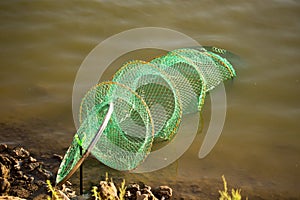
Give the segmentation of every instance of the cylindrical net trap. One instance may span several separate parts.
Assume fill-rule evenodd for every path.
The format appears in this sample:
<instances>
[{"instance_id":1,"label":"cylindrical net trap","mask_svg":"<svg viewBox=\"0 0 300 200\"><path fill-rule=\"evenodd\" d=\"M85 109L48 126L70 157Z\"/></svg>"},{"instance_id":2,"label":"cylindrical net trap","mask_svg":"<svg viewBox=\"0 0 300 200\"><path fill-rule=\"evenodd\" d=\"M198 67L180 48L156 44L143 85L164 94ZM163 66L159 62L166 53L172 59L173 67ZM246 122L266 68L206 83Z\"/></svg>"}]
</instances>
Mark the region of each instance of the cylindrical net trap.
<instances>
[{"instance_id":1,"label":"cylindrical net trap","mask_svg":"<svg viewBox=\"0 0 300 200\"><path fill-rule=\"evenodd\" d=\"M99 161L112 168L119 170L131 170L137 167L150 153L152 145L156 142L170 140L175 136L180 125L181 117L185 114L199 112L203 105L206 93L218 86L222 82L236 76L234 68L226 58L229 54L225 50L208 47L209 51L202 47L193 47L174 50L149 62L136 60L126 63L114 74L112 81L100 83L89 90L82 100L80 110L80 125L58 171L56 183L61 183L68 179L89 153L93 154ZM82 154L78 153L81 147Z\"/></svg>"}]
</instances>

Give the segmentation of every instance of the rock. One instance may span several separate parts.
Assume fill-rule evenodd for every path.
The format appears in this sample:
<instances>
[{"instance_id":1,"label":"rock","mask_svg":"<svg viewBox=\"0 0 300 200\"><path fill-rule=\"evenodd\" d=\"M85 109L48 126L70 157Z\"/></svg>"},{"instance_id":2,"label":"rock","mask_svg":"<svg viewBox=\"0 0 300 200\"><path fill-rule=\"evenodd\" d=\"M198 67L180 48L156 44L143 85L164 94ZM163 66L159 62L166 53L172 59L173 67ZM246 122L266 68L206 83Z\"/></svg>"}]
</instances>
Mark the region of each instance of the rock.
<instances>
[{"instance_id":1,"label":"rock","mask_svg":"<svg viewBox=\"0 0 300 200\"><path fill-rule=\"evenodd\" d=\"M28 160L29 162L34 163L38 161L34 158L30 156Z\"/></svg>"},{"instance_id":2,"label":"rock","mask_svg":"<svg viewBox=\"0 0 300 200\"><path fill-rule=\"evenodd\" d=\"M66 186L68 185L64 184L63 183L62 188L60 191L64 193L69 198L75 198L76 196L76 192L70 188Z\"/></svg>"},{"instance_id":3,"label":"rock","mask_svg":"<svg viewBox=\"0 0 300 200\"><path fill-rule=\"evenodd\" d=\"M68 186L72 186L72 183L70 181L66 181L64 185Z\"/></svg>"},{"instance_id":4,"label":"rock","mask_svg":"<svg viewBox=\"0 0 300 200\"><path fill-rule=\"evenodd\" d=\"M1 163L6 166L10 166L12 163L12 162L7 155L2 155L1 153L0 158L0 163Z\"/></svg>"},{"instance_id":5,"label":"rock","mask_svg":"<svg viewBox=\"0 0 300 200\"><path fill-rule=\"evenodd\" d=\"M141 188L141 194L145 194L147 197L147 199L152 200L157 200L157 199L153 194L151 191L151 187L146 185L145 186L142 190Z\"/></svg>"},{"instance_id":6,"label":"rock","mask_svg":"<svg viewBox=\"0 0 300 200\"><path fill-rule=\"evenodd\" d=\"M29 157L30 153L28 151L21 147L18 147L13 150L13 151L17 157L21 158L25 158Z\"/></svg>"},{"instance_id":7,"label":"rock","mask_svg":"<svg viewBox=\"0 0 300 200\"><path fill-rule=\"evenodd\" d=\"M112 200L119 200L119 198L117 194L117 189L114 184L113 182L101 181L100 182L100 187L99 189L101 198L103 199Z\"/></svg>"},{"instance_id":8,"label":"rock","mask_svg":"<svg viewBox=\"0 0 300 200\"><path fill-rule=\"evenodd\" d=\"M31 172L33 170L40 166L40 163L36 162L28 164L28 167Z\"/></svg>"},{"instance_id":9,"label":"rock","mask_svg":"<svg viewBox=\"0 0 300 200\"><path fill-rule=\"evenodd\" d=\"M17 159L12 156L7 154L6 157L10 160L11 164L11 165L15 165L18 164L19 160L18 162L18 159Z\"/></svg>"},{"instance_id":10,"label":"rock","mask_svg":"<svg viewBox=\"0 0 300 200\"><path fill-rule=\"evenodd\" d=\"M21 170L22 162L23 161L16 161L18 162L14 165L14 169L19 170Z\"/></svg>"},{"instance_id":11,"label":"rock","mask_svg":"<svg viewBox=\"0 0 300 200\"><path fill-rule=\"evenodd\" d=\"M140 186L138 184L134 183L132 184L130 184L128 185L126 190L129 191L131 197L132 196L136 196L136 192L140 190Z\"/></svg>"},{"instance_id":12,"label":"rock","mask_svg":"<svg viewBox=\"0 0 300 200\"><path fill-rule=\"evenodd\" d=\"M124 196L126 200L127 199L133 199L133 195L129 192L131 191L126 191Z\"/></svg>"},{"instance_id":13,"label":"rock","mask_svg":"<svg viewBox=\"0 0 300 200\"><path fill-rule=\"evenodd\" d=\"M146 194L141 194L141 191L137 191L136 194L136 200L149 200L148 197L148 195Z\"/></svg>"},{"instance_id":14,"label":"rock","mask_svg":"<svg viewBox=\"0 0 300 200\"><path fill-rule=\"evenodd\" d=\"M145 184L140 182L141 183L132 183L128 185L126 191L125 195L125 199L134 200L157 200L157 199L151 191L151 187L146 185Z\"/></svg>"},{"instance_id":15,"label":"rock","mask_svg":"<svg viewBox=\"0 0 300 200\"><path fill-rule=\"evenodd\" d=\"M29 176L28 181L29 183L33 183L35 178L33 176Z\"/></svg>"},{"instance_id":16,"label":"rock","mask_svg":"<svg viewBox=\"0 0 300 200\"><path fill-rule=\"evenodd\" d=\"M151 190L151 186L146 185L145 184L143 189L146 189L150 191Z\"/></svg>"},{"instance_id":17,"label":"rock","mask_svg":"<svg viewBox=\"0 0 300 200\"><path fill-rule=\"evenodd\" d=\"M21 171L17 171L16 174L16 178L20 178L23 177L23 172Z\"/></svg>"},{"instance_id":18,"label":"rock","mask_svg":"<svg viewBox=\"0 0 300 200\"><path fill-rule=\"evenodd\" d=\"M26 175L23 175L22 179L26 181L27 180L30 178Z\"/></svg>"},{"instance_id":19,"label":"rock","mask_svg":"<svg viewBox=\"0 0 300 200\"><path fill-rule=\"evenodd\" d=\"M64 160L63 159L63 156L57 154L53 154L53 158L55 158L59 160L60 161Z\"/></svg>"},{"instance_id":20,"label":"rock","mask_svg":"<svg viewBox=\"0 0 300 200\"><path fill-rule=\"evenodd\" d=\"M171 188L167 186L160 186L158 187L153 189L152 191L155 196L159 199L171 199L172 195L172 188Z\"/></svg>"},{"instance_id":21,"label":"rock","mask_svg":"<svg viewBox=\"0 0 300 200\"><path fill-rule=\"evenodd\" d=\"M6 194L8 193L10 189L10 185L9 181L5 178L0 177L0 194L4 195L2 194Z\"/></svg>"},{"instance_id":22,"label":"rock","mask_svg":"<svg viewBox=\"0 0 300 200\"><path fill-rule=\"evenodd\" d=\"M6 166L1 163L0 164L0 176L3 178L9 178L10 171Z\"/></svg>"}]
</instances>

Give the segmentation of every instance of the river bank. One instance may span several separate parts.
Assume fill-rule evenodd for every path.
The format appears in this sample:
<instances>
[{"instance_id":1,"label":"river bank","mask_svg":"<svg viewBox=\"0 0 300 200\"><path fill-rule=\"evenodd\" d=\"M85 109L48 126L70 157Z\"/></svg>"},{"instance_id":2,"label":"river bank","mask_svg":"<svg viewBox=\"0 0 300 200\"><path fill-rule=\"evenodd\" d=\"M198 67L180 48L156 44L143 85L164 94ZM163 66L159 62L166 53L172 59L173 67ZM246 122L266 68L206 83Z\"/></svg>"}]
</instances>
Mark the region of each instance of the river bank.
<instances>
[{"instance_id":1,"label":"river bank","mask_svg":"<svg viewBox=\"0 0 300 200\"><path fill-rule=\"evenodd\" d=\"M49 184L54 185L55 178L57 170L62 159L62 156L57 154L47 155L35 155L26 149L20 146L15 146L0 144L0 163L1 167L0 188L1 199L7 199L3 196L13 196L28 199L40 200L50 198ZM143 199L143 197L150 199L162 199L163 195L165 199L218 199L220 195L218 191L223 189L223 184L221 180L204 179L198 182L193 182L189 183L181 181L170 181L168 185L154 186L150 186L142 182L128 183L121 177L109 177L104 173L101 177L102 180L93 186L90 186L89 190L84 191L85 196L78 196L79 188L78 183L74 183L68 182L59 189L71 199L94 199L93 194L97 193L105 199L109 195L114 195L118 196L122 188L127 200ZM246 196L250 199L298 199L284 193L280 193L275 191L267 191L249 186L242 188L242 196ZM228 188L237 188L229 184ZM47 186L47 180L50 181Z\"/></svg>"}]
</instances>

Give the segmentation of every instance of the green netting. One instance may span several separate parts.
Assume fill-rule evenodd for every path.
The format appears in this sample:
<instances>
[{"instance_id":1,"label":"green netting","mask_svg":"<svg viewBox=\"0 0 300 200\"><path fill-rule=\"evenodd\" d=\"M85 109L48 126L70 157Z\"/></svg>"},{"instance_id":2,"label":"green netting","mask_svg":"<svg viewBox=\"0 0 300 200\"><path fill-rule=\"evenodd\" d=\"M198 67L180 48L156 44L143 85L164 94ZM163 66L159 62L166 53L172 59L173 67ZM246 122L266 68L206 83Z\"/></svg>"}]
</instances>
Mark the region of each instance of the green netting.
<instances>
[{"instance_id":1,"label":"green netting","mask_svg":"<svg viewBox=\"0 0 300 200\"><path fill-rule=\"evenodd\" d=\"M154 137L155 140L167 140L177 131L181 118L181 108L179 96L180 96L175 86L175 84L169 76L165 72L154 65L141 61L132 61L127 63L116 72L113 78L113 81L121 83L129 87L137 93L146 103L150 110L151 115L154 123L154 128L155 132Z\"/></svg>"},{"instance_id":2,"label":"green netting","mask_svg":"<svg viewBox=\"0 0 300 200\"><path fill-rule=\"evenodd\" d=\"M209 91L216 87L217 86L222 82L234 76L234 74L232 74L230 66L225 64L223 61L223 58L211 52L202 52L197 50L191 49L179 49L177 50L171 51L183 57L190 62L196 65L196 67L200 70L202 75L206 82L206 88L205 92Z\"/></svg>"},{"instance_id":3,"label":"green netting","mask_svg":"<svg viewBox=\"0 0 300 200\"><path fill-rule=\"evenodd\" d=\"M201 107L203 104L207 85L206 80L201 71L192 61L187 59L183 56L181 56L174 51L172 51L166 55L155 59L151 61L152 64L157 66L161 69L165 71L173 81L176 87L179 92L179 96L181 100L182 108L184 114L195 112L198 110L197 107Z\"/></svg>"},{"instance_id":4,"label":"green netting","mask_svg":"<svg viewBox=\"0 0 300 200\"><path fill-rule=\"evenodd\" d=\"M73 141L64 158L57 176L57 183L64 179L72 169L79 161L82 156L79 150L81 145L83 154L87 153L86 151L98 132L98 130L102 123L111 103L114 105L113 113L103 133L100 137L91 151L94 156L106 165L119 170L128 170L134 168L145 159L151 148L153 139L154 128L149 109L144 100L128 87L119 83L109 82L103 82L91 89L85 96L82 101L80 109L80 120L81 124L75 136Z\"/></svg>"},{"instance_id":5,"label":"green netting","mask_svg":"<svg viewBox=\"0 0 300 200\"><path fill-rule=\"evenodd\" d=\"M103 82L89 90L82 101L80 109L80 127L75 135L74 139L65 156L59 170L56 182L58 183L65 179L81 161L82 155L78 152L81 146L83 155L87 155L90 151L98 160L112 168L120 170L130 170L136 168L147 156L150 153L153 142L172 139L179 128L182 115L189 113L197 112L202 109L206 93L213 89L225 80L232 78L236 75L232 65L224 56L226 52L216 49L213 51L198 47L193 47L174 50L161 57L154 59L150 62L138 61L139 60L129 62L123 65L114 75L111 82ZM107 113L113 104L113 111L105 128L99 139L95 141L96 135L99 135L99 128L107 117ZM95 146L90 147L94 140Z\"/></svg>"}]
</instances>

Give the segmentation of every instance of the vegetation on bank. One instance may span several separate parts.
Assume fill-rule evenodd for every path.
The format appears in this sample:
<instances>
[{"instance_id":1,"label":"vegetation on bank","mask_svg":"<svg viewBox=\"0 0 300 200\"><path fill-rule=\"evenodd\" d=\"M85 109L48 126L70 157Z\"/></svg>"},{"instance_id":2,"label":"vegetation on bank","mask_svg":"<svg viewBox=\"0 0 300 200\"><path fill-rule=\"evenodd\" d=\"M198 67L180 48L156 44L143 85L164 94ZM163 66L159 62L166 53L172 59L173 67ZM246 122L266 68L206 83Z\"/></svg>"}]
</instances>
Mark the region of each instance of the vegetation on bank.
<instances>
[{"instance_id":1,"label":"vegetation on bank","mask_svg":"<svg viewBox=\"0 0 300 200\"><path fill-rule=\"evenodd\" d=\"M95 200L121 200L130 199L130 196L128 196L128 192L125 180L124 178L120 186L117 190L114 184L113 179L108 177L108 173L106 173L106 176L105 181L101 181L99 186L93 186L91 191L90 198L88 199ZM224 175L222 177L224 189L223 190L219 190L219 200L242 200L241 189L236 189L232 188L230 193L228 190L227 183L227 182ZM49 180L47 180L48 189L51 194L52 194L52 198L49 197L48 200L68 200L69 198L61 191L55 188L53 188ZM148 199L148 195L145 195L144 198L141 194L136 191L135 197L132 199ZM172 194L172 191L169 196L165 196L160 199L167 199L171 198ZM157 200L158 198L157 199L154 195L149 199ZM136 198L137 195L140 198ZM247 196L245 199L248 200ZM133 186L128 186L131 187Z\"/></svg>"},{"instance_id":2,"label":"vegetation on bank","mask_svg":"<svg viewBox=\"0 0 300 200\"><path fill-rule=\"evenodd\" d=\"M228 193L227 183L224 174L222 177L224 188L224 190L219 190L219 194L220 194L219 200L242 200L241 191L241 189L233 189L232 188L231 193ZM246 197L246 200L248 200L248 197Z\"/></svg>"},{"instance_id":3,"label":"vegetation on bank","mask_svg":"<svg viewBox=\"0 0 300 200\"><path fill-rule=\"evenodd\" d=\"M240 189L234 189L228 190L227 183L224 176L222 176L224 188L218 192L211 191L212 187L211 182L209 187L202 185L196 185L200 189L196 191L192 188L185 188L189 190L180 191L180 188L185 187L189 187L188 185L184 186L179 185L175 186L177 194L173 195L172 187L162 185L162 186L152 188L144 183L126 183L125 180L115 181L108 177L107 172L105 179L98 184L92 187L91 191L83 196L77 196L72 188L72 184L68 182L61 187L52 187L50 180L54 181L56 170L63 157L55 154L44 157L40 160L33 157L29 151L19 146L12 148L5 144L0 144L0 199L8 197L11 199L26 199L43 200L47 199L58 200L62 199L66 200L70 199L103 200L109 199L114 200L141 200L146 199L151 200L179 198L186 195L192 198L198 197L194 195L201 195L202 198L207 199L232 200L242 200L241 191Z\"/></svg>"}]
</instances>

